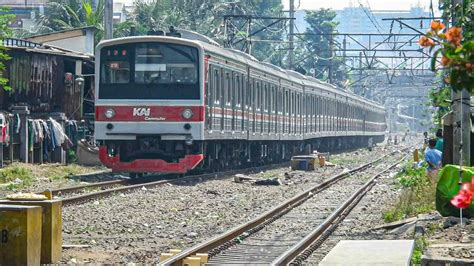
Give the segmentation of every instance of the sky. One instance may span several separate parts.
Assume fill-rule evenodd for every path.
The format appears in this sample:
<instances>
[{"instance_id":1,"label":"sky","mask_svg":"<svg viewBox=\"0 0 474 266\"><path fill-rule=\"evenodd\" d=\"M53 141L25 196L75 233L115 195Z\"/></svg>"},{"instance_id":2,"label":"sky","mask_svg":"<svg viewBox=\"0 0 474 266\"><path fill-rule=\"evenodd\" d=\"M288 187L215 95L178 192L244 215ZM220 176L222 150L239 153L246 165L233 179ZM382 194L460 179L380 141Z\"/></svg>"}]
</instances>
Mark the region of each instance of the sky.
<instances>
[{"instance_id":1,"label":"sky","mask_svg":"<svg viewBox=\"0 0 474 266\"><path fill-rule=\"evenodd\" d=\"M342 9L350 6L357 7L361 2L365 7L369 7L373 10L408 10L412 7L420 6L427 10L429 7L431 1L433 2L433 6L436 10L438 5L438 0L330 0L295 0L295 7L299 9L306 9L310 10L314 9L325 8ZM282 0L286 10L289 5L289 0Z\"/></svg>"}]
</instances>

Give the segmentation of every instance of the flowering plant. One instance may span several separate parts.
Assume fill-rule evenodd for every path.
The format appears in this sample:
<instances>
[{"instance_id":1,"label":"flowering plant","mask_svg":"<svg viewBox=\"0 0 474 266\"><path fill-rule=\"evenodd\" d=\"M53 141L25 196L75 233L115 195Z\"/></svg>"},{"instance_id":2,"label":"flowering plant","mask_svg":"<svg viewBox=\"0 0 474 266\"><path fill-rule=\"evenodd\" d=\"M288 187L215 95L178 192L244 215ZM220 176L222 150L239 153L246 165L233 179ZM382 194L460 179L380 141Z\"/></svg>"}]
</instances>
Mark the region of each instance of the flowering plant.
<instances>
[{"instance_id":1,"label":"flowering plant","mask_svg":"<svg viewBox=\"0 0 474 266\"><path fill-rule=\"evenodd\" d=\"M446 83L451 84L453 90L458 91L465 88L472 93L474 90L474 40L463 40L462 29L459 27L451 27L445 31L445 25L441 22L436 20L431 22L431 28L426 35L421 37L419 41L420 46L425 47L430 47L430 53L433 49L438 48L434 53L432 58L431 67L434 72L436 69L436 63L439 55L441 55L441 65L449 71L449 76L445 80Z\"/></svg>"},{"instance_id":2,"label":"flowering plant","mask_svg":"<svg viewBox=\"0 0 474 266\"><path fill-rule=\"evenodd\" d=\"M466 183L462 184L461 188L458 193L458 194L453 197L450 202L454 206L458 208L467 208L472 204L472 200L474 196L474 177L471 177L471 183Z\"/></svg>"}]
</instances>

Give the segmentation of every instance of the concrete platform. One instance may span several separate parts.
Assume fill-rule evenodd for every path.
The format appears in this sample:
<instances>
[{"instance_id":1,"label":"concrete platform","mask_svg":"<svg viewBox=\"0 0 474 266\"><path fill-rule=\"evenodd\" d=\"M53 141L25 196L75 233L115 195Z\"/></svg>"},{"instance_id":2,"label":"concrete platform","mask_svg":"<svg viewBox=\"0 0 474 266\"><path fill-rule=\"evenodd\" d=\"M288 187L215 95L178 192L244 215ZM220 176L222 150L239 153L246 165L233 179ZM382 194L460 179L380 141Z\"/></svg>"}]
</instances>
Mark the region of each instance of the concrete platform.
<instances>
[{"instance_id":1,"label":"concrete platform","mask_svg":"<svg viewBox=\"0 0 474 266\"><path fill-rule=\"evenodd\" d=\"M326 255L319 265L327 266L340 265L409 265L414 247L414 240L342 240Z\"/></svg>"}]
</instances>

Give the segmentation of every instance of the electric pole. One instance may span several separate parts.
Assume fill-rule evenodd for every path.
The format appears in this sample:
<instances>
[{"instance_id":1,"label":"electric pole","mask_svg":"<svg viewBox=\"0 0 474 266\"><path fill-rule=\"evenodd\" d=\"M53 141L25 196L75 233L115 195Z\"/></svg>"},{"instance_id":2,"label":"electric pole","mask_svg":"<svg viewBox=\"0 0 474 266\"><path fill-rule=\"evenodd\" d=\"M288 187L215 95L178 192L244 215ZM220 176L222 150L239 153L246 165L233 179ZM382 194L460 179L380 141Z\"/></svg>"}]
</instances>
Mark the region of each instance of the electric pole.
<instances>
[{"instance_id":1,"label":"electric pole","mask_svg":"<svg viewBox=\"0 0 474 266\"><path fill-rule=\"evenodd\" d=\"M112 39L113 37L113 0L105 0L104 19L105 39Z\"/></svg>"},{"instance_id":2,"label":"electric pole","mask_svg":"<svg viewBox=\"0 0 474 266\"><path fill-rule=\"evenodd\" d=\"M470 94L466 87L459 91L452 91L451 98L452 96L452 109L454 114L453 133L453 163L465 166L470 166L470 159L471 145L470 141L471 127L470 98ZM455 12L456 6L462 4L462 1L458 0L453 0L451 3L451 22L453 27L459 22Z\"/></svg>"},{"instance_id":3,"label":"electric pole","mask_svg":"<svg viewBox=\"0 0 474 266\"><path fill-rule=\"evenodd\" d=\"M290 0L289 11L289 16L290 20L289 21L289 44L288 65L288 69L292 70L293 68L293 60L294 40L294 0Z\"/></svg>"}]
</instances>

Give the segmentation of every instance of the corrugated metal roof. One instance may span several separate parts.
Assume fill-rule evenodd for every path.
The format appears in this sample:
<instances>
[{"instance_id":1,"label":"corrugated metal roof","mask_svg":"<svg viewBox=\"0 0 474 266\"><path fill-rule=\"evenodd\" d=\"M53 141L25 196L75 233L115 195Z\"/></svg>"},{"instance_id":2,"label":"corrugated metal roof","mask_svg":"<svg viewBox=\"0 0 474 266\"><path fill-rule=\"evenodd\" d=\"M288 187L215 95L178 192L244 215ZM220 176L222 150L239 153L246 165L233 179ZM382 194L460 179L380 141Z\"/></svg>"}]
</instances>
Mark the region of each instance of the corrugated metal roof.
<instances>
[{"instance_id":1,"label":"corrugated metal roof","mask_svg":"<svg viewBox=\"0 0 474 266\"><path fill-rule=\"evenodd\" d=\"M2 40L2 44L9 49L14 50L22 50L27 52L48 54L52 55L56 55L69 57L78 58L90 61L94 61L94 56L66 49L50 45L28 41L20 39L11 38L7 38Z\"/></svg>"}]
</instances>

